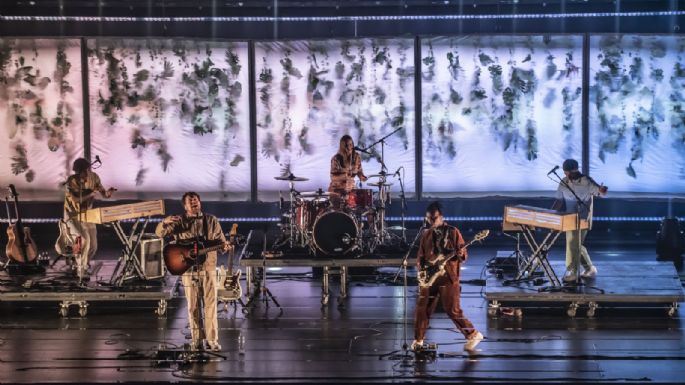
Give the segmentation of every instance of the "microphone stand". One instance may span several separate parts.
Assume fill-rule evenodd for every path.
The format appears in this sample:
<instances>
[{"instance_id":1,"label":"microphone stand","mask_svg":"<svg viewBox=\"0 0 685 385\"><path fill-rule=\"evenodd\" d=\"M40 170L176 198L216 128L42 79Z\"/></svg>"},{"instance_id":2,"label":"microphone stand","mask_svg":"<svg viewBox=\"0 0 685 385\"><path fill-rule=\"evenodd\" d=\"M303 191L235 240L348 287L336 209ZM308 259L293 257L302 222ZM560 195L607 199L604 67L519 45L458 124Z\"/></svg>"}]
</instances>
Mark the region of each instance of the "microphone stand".
<instances>
[{"instance_id":1,"label":"microphone stand","mask_svg":"<svg viewBox=\"0 0 685 385\"><path fill-rule=\"evenodd\" d=\"M402 174L398 174L398 179L400 184L401 194L400 192L401 206L401 217L402 237L402 241L403 245L406 245L406 236L405 219L405 215L407 208L404 188L403 179L404 169L402 165Z\"/></svg>"},{"instance_id":2,"label":"microphone stand","mask_svg":"<svg viewBox=\"0 0 685 385\"><path fill-rule=\"evenodd\" d=\"M578 254L576 257L575 267L576 277L573 287L573 291L577 292L581 292L583 287L587 287L598 291L602 293L605 291L596 287L594 287L585 285L581 280L580 268L582 255L581 222L580 213L581 209L581 205L588 209L589 213L589 208L586 203L582 201L573 188L558 175L554 169L553 173L557 178L559 183L566 187L572 194L576 200L576 228L575 230L577 238L577 248ZM562 287L568 289L567 285Z\"/></svg>"},{"instance_id":3,"label":"microphone stand","mask_svg":"<svg viewBox=\"0 0 685 385\"><path fill-rule=\"evenodd\" d=\"M403 272L403 310L404 314L403 325L403 341L402 348L406 354L408 352L407 333L407 299L408 277L407 279L408 258L416 242L422 234L426 227L424 223L419 229L406 254L404 255L401 266L398 270L393 279L393 282L396 282L400 272Z\"/></svg>"}]
</instances>

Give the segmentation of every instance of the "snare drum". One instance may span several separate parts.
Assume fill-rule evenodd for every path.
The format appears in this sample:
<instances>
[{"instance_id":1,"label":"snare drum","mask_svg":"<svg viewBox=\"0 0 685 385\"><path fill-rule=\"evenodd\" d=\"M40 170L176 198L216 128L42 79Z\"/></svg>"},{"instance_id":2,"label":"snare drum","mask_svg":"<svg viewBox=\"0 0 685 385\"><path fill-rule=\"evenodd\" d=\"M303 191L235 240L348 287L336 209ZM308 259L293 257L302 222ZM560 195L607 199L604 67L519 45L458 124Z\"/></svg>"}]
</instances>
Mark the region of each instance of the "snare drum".
<instances>
[{"instance_id":1,"label":"snare drum","mask_svg":"<svg viewBox=\"0 0 685 385\"><path fill-rule=\"evenodd\" d=\"M350 209L359 210L366 210L372 207L373 201L373 190L369 189L352 189L347 195L347 205Z\"/></svg>"}]
</instances>

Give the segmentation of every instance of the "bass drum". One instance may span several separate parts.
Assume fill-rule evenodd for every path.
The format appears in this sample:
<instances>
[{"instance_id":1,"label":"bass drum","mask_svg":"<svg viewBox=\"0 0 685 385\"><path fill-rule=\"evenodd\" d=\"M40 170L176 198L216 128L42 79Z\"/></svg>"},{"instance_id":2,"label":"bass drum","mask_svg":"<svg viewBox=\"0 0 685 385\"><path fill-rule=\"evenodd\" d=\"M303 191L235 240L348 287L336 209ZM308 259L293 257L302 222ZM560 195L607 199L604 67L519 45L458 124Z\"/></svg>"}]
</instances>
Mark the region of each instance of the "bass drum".
<instances>
[{"instance_id":1,"label":"bass drum","mask_svg":"<svg viewBox=\"0 0 685 385\"><path fill-rule=\"evenodd\" d=\"M334 256L344 255L358 247L358 241L359 229L356 220L346 212L330 210L320 215L316 220L313 227L313 242L315 247L325 255Z\"/></svg>"}]
</instances>

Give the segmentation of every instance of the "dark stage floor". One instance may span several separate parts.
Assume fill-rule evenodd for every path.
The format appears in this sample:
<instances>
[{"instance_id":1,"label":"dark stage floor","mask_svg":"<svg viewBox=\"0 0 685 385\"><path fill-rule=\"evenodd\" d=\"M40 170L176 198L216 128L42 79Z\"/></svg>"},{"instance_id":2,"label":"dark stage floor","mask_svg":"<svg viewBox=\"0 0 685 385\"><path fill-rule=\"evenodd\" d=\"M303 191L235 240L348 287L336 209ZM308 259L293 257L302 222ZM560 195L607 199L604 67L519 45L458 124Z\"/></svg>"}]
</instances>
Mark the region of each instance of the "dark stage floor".
<instances>
[{"instance_id":1,"label":"dark stage floor","mask_svg":"<svg viewBox=\"0 0 685 385\"><path fill-rule=\"evenodd\" d=\"M391 282L396 268L381 268L372 276L353 275L343 308L338 306L337 278L332 280L332 298L326 306L321 306L321 279L312 278L311 268L269 269L267 285L282 307L282 312L274 305L261 302L247 315L232 309L220 313L220 339L225 359L205 364L154 366L154 355L159 346L178 347L189 341L184 298L170 300L165 319L154 315L155 301L91 303L86 317L60 318L58 303L0 302L0 370L3 382L128 382L162 381L393 382L448 382L471 381L538 382L681 382L685 375L685 337L683 321L685 313L681 307L674 317L668 317L665 309L599 309L593 319L582 313L570 319L563 308L528 310L522 318L503 316L489 319L482 282L485 262L496 254L497 249L480 246L471 249L471 257L463 272L463 305L466 314L486 337L475 354L466 354L462 348L464 340L442 312L435 315L427 339L439 344L436 358L421 360L403 354L404 330L403 285ZM654 247L629 247L623 248L591 248L591 254L596 261L617 262L654 261ZM407 305L407 342L411 342L415 287L410 285ZM563 260L561 249L554 248L551 260ZM101 250L100 257L116 255L115 249Z\"/></svg>"}]
</instances>

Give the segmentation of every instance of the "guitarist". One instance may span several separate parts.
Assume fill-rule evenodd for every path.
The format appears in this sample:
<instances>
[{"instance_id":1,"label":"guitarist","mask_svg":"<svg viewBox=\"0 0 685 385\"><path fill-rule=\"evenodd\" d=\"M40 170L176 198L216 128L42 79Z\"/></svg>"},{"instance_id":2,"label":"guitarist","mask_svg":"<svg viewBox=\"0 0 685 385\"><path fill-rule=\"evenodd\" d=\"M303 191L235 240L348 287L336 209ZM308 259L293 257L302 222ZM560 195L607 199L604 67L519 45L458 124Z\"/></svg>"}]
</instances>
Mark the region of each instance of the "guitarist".
<instances>
[{"instance_id":1,"label":"guitarist","mask_svg":"<svg viewBox=\"0 0 685 385\"><path fill-rule=\"evenodd\" d=\"M102 185L99 175L92 171L90 162L84 158L78 158L73 163L72 169L75 173L70 176L64 184L65 188L64 209L63 219L68 231L72 237L81 237L81 249L76 262L77 273L80 278L88 274L89 262L97 250L97 232L95 224L81 221L80 215L88 209L92 208L97 192L104 198L110 198L115 189L111 188L106 190ZM55 246L58 254L67 254L59 239Z\"/></svg>"},{"instance_id":2,"label":"guitarist","mask_svg":"<svg viewBox=\"0 0 685 385\"><path fill-rule=\"evenodd\" d=\"M429 326L430 318L440 300L443 308L449 317L467 340L463 350L472 351L484 337L464 315L460 305L460 268L461 262L467 260L467 251L464 247L465 243L460 231L455 227L447 224L444 220L442 206L438 201L430 203L426 210L426 222L429 227L422 232L417 257L417 272L425 264L438 258L441 254L448 257L457 252L457 257L448 262L445 267L446 273L441 276L429 287L419 288L415 317L415 336L411 348L414 352L424 349L424 339L426 331Z\"/></svg>"},{"instance_id":3,"label":"guitarist","mask_svg":"<svg viewBox=\"0 0 685 385\"><path fill-rule=\"evenodd\" d=\"M206 258L198 256L198 266L194 269L189 269L182 277L187 303L193 350L200 350L202 346L202 339L206 340L210 351L221 351L218 336L217 296L217 276L216 272L217 258L217 251L207 253ZM233 248L225 238L218 219L214 216L202 212L200 196L194 192L186 192L182 197L182 203L185 211L184 215L173 215L167 217L157 225L155 232L160 237L172 236L175 241L205 241L220 240L223 244L223 253ZM198 295L203 297L204 309L200 309L198 305ZM200 310L204 316L204 324L200 325L201 318Z\"/></svg>"}]
</instances>

